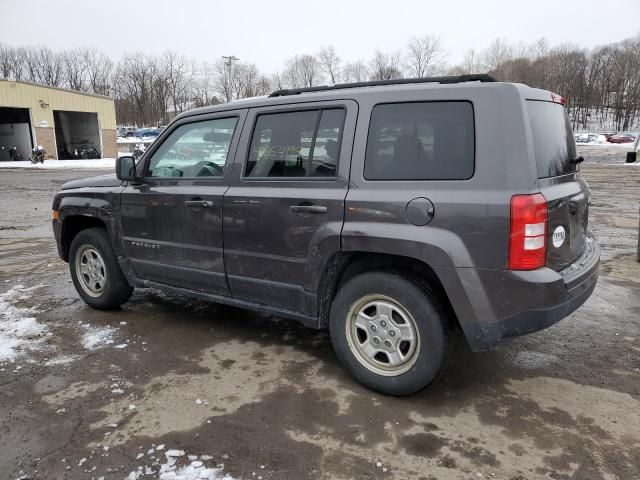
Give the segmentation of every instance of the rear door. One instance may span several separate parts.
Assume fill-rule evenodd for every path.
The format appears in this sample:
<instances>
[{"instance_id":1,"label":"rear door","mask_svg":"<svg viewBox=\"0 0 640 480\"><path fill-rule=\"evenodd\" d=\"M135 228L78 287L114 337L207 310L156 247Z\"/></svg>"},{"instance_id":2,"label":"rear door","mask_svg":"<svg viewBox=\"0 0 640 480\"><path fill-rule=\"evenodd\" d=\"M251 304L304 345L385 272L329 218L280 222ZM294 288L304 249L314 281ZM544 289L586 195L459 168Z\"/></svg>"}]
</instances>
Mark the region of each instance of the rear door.
<instances>
[{"instance_id":1,"label":"rear door","mask_svg":"<svg viewBox=\"0 0 640 480\"><path fill-rule=\"evenodd\" d=\"M173 125L145 157L142 182L136 185L129 184L121 194L121 222L123 233L124 250L139 278L164 284L217 294L230 294L224 271L222 223L222 201L229 184L231 165L246 110L186 118Z\"/></svg>"},{"instance_id":2,"label":"rear door","mask_svg":"<svg viewBox=\"0 0 640 480\"><path fill-rule=\"evenodd\" d=\"M561 104L550 101L534 100L526 100L533 141L537 172L541 191L548 203L548 215L547 266L556 270L561 270L570 264L581 255L585 247L587 234L589 199L590 192L587 184L579 174L579 164L575 163L577 156L574 137L565 107Z\"/></svg>"},{"instance_id":3,"label":"rear door","mask_svg":"<svg viewBox=\"0 0 640 480\"><path fill-rule=\"evenodd\" d=\"M321 272L328 257L340 249L340 237L344 216L344 201L348 186L348 172L357 108L354 101L332 101L258 108L249 111L230 187L224 198L224 261L230 287L235 298L275 306L313 317L317 304L315 295Z\"/></svg>"}]
</instances>

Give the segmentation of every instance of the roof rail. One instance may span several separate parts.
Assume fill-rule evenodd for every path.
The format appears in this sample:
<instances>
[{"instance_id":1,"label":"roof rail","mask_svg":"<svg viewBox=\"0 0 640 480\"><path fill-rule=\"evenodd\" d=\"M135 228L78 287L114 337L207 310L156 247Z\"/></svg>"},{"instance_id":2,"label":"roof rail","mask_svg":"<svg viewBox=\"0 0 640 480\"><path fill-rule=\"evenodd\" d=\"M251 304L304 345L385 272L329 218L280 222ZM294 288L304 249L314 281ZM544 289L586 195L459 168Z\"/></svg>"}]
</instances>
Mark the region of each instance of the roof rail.
<instances>
[{"instance_id":1,"label":"roof rail","mask_svg":"<svg viewBox=\"0 0 640 480\"><path fill-rule=\"evenodd\" d=\"M301 88L283 89L275 91L268 96L271 97L276 97L294 95L305 93L364 87L394 85L424 83L433 83L448 84L479 81L477 82L496 82L497 80L492 76L488 74L466 74L464 75L415 78L409 78L348 83Z\"/></svg>"}]
</instances>

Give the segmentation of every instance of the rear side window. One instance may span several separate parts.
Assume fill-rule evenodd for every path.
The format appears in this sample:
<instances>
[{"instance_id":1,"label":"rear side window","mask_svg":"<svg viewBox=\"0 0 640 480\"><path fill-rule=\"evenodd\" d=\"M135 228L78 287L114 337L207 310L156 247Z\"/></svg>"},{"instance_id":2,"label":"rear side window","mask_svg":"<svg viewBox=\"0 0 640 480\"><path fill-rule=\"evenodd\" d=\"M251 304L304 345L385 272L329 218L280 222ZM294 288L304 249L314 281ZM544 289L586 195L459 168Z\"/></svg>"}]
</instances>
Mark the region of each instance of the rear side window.
<instances>
[{"instance_id":1,"label":"rear side window","mask_svg":"<svg viewBox=\"0 0 640 480\"><path fill-rule=\"evenodd\" d=\"M306 177L335 177L337 173L338 157L345 117L345 109L336 109L313 110L264 114L257 117L252 139L248 160L245 169L245 177L259 178Z\"/></svg>"},{"instance_id":2,"label":"rear side window","mask_svg":"<svg viewBox=\"0 0 640 480\"><path fill-rule=\"evenodd\" d=\"M533 139L538 178L546 178L570 174L576 172L576 164L570 162L577 157L574 135L565 109L561 104L550 102L528 100L527 105Z\"/></svg>"},{"instance_id":3,"label":"rear side window","mask_svg":"<svg viewBox=\"0 0 640 480\"><path fill-rule=\"evenodd\" d=\"M473 105L469 102L461 101L447 101L443 102L428 102L381 104L374 107L371 117L365 160L364 177L369 180L463 180L473 177L475 141Z\"/></svg>"}]
</instances>

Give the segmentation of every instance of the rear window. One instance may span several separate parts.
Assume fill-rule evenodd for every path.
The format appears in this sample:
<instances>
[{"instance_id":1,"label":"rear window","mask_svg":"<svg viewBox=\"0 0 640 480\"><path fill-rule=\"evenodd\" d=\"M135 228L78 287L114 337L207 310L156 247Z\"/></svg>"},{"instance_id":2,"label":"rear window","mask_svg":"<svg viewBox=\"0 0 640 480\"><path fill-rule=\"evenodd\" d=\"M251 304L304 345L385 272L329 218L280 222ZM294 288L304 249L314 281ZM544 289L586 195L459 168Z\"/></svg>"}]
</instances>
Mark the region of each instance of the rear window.
<instances>
[{"instance_id":1,"label":"rear window","mask_svg":"<svg viewBox=\"0 0 640 480\"><path fill-rule=\"evenodd\" d=\"M364 175L367 180L460 180L472 178L474 170L474 158L475 140L473 107L470 102L460 101L426 102L383 104L375 106L372 112L366 151Z\"/></svg>"},{"instance_id":2,"label":"rear window","mask_svg":"<svg viewBox=\"0 0 640 480\"><path fill-rule=\"evenodd\" d=\"M561 104L545 101L535 101L529 100L527 104L533 139L538 178L545 178L574 173L576 169L576 164L570 162L577 157L574 135L565 109Z\"/></svg>"}]
</instances>

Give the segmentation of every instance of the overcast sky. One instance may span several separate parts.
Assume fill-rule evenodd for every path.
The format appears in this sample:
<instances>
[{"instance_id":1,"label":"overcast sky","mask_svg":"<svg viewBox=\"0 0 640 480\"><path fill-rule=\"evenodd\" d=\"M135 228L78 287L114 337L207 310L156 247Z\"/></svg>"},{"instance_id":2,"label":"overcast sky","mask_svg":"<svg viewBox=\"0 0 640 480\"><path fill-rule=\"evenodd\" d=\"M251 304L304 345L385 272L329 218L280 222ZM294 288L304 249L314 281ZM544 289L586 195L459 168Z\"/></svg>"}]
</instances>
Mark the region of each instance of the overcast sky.
<instances>
[{"instance_id":1,"label":"overcast sky","mask_svg":"<svg viewBox=\"0 0 640 480\"><path fill-rule=\"evenodd\" d=\"M482 49L498 36L514 41L530 42L540 37L546 37L552 45L569 41L587 49L640 34L640 0L531 0L524 2L513 0L380 1L320 0L253 1L245 0L211 1L201 0L0 0L0 42L16 45L46 45L54 49L90 46L99 48L116 60L127 50L158 54L170 48L198 60L212 61L223 55L235 55L243 61L254 62L266 73L281 69L284 59L299 53L315 52L323 45L333 44L342 58L347 60L368 59L376 48L390 53L402 48L412 36L439 34L447 50L449 64L458 63L468 48Z\"/></svg>"}]
</instances>

